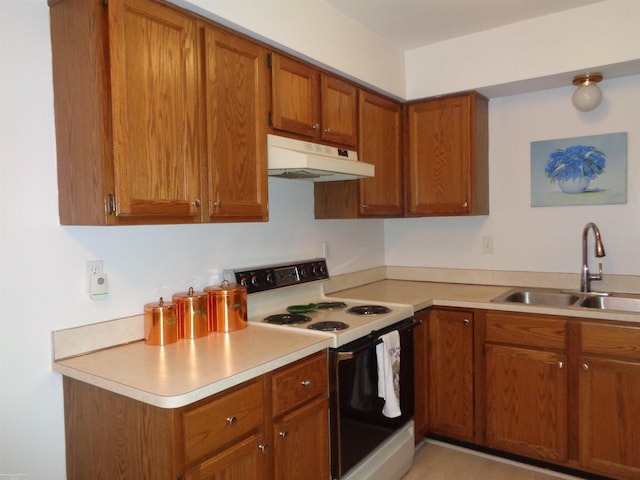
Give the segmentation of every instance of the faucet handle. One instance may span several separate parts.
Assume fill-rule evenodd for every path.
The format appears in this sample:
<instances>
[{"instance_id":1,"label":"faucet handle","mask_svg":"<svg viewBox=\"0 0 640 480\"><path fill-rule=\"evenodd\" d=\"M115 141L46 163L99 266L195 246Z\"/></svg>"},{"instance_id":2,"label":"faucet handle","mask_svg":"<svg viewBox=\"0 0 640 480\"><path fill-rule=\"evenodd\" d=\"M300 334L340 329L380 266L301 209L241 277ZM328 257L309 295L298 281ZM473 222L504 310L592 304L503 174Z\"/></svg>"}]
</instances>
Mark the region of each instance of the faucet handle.
<instances>
[{"instance_id":1,"label":"faucet handle","mask_svg":"<svg viewBox=\"0 0 640 480\"><path fill-rule=\"evenodd\" d=\"M603 276L603 264L601 263L599 263L599 269L597 274L591 274L590 277L591 280L602 280Z\"/></svg>"}]
</instances>

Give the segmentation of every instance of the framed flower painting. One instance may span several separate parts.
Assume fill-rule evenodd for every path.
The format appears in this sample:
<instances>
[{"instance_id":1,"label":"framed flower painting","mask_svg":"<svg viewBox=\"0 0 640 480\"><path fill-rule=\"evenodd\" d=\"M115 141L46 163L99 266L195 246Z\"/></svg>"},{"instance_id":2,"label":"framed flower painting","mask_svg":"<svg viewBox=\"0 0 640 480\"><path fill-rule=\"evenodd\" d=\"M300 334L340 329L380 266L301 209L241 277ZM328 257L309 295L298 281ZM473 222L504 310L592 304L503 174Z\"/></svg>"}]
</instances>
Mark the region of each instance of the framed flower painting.
<instances>
[{"instance_id":1,"label":"framed flower painting","mask_svg":"<svg viewBox=\"0 0 640 480\"><path fill-rule=\"evenodd\" d=\"M532 207L607 204L623 204L627 202L627 132L531 142L531 203Z\"/></svg>"}]
</instances>

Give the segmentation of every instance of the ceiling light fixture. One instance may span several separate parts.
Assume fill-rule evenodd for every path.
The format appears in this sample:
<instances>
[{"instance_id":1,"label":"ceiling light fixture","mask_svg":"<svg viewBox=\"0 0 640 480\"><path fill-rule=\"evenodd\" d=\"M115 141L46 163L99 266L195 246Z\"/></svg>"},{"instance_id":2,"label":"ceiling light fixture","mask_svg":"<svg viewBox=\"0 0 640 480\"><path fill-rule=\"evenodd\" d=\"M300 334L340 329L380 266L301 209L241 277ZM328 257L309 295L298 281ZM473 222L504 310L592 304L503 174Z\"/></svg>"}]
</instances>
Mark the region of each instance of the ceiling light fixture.
<instances>
[{"instance_id":1,"label":"ceiling light fixture","mask_svg":"<svg viewBox=\"0 0 640 480\"><path fill-rule=\"evenodd\" d=\"M572 103L577 110L584 112L592 111L599 106L602 100L602 92L597 84L603 79L602 73L587 73L575 77L572 83L578 87L574 93L572 99Z\"/></svg>"}]
</instances>

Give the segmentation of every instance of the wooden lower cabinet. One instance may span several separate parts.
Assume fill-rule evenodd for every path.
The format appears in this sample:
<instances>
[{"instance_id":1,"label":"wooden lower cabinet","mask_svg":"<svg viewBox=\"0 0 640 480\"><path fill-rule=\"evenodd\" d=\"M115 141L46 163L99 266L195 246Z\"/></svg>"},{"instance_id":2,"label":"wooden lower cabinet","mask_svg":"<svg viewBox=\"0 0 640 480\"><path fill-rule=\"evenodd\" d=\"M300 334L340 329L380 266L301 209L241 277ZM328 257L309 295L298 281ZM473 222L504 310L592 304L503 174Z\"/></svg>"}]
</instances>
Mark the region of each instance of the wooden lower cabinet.
<instances>
[{"instance_id":1,"label":"wooden lower cabinet","mask_svg":"<svg viewBox=\"0 0 640 480\"><path fill-rule=\"evenodd\" d=\"M166 480L231 480L294 479L302 478L325 480L329 477L328 395L327 355L326 350L185 407L173 409L160 408L66 377L64 383L67 479L88 478ZM287 399L283 405L279 400L283 398Z\"/></svg>"},{"instance_id":2,"label":"wooden lower cabinet","mask_svg":"<svg viewBox=\"0 0 640 480\"><path fill-rule=\"evenodd\" d=\"M328 398L323 398L296 410L289 414L279 419L274 423L273 440L275 455L275 470L278 480L291 480L308 479L327 480L329 476L329 433L327 428L328 418Z\"/></svg>"},{"instance_id":3,"label":"wooden lower cabinet","mask_svg":"<svg viewBox=\"0 0 640 480\"><path fill-rule=\"evenodd\" d=\"M485 394L485 444L489 447L546 461L562 462L567 460L567 376L566 339L566 321L562 319L505 312L489 312L486 317L484 352Z\"/></svg>"},{"instance_id":4,"label":"wooden lower cabinet","mask_svg":"<svg viewBox=\"0 0 640 480\"><path fill-rule=\"evenodd\" d=\"M476 433L475 418L473 312L468 310L434 308L417 313L416 318L421 319L423 324L416 329L414 338L416 389L415 399L416 411L415 418L417 443L426 434L436 434L463 441L474 442Z\"/></svg>"},{"instance_id":5,"label":"wooden lower cabinet","mask_svg":"<svg viewBox=\"0 0 640 480\"><path fill-rule=\"evenodd\" d=\"M612 323L594 322L583 322L581 328L580 355L578 365L579 460L582 467L597 473L621 479L640 479L640 327Z\"/></svg>"},{"instance_id":6,"label":"wooden lower cabinet","mask_svg":"<svg viewBox=\"0 0 640 480\"><path fill-rule=\"evenodd\" d=\"M424 323L415 329L414 341L416 384L415 392L416 412L415 419L416 443L426 435L433 435L529 459L620 480L640 479L640 328L640 324L517 312L435 307L416 312L415 316Z\"/></svg>"}]
</instances>

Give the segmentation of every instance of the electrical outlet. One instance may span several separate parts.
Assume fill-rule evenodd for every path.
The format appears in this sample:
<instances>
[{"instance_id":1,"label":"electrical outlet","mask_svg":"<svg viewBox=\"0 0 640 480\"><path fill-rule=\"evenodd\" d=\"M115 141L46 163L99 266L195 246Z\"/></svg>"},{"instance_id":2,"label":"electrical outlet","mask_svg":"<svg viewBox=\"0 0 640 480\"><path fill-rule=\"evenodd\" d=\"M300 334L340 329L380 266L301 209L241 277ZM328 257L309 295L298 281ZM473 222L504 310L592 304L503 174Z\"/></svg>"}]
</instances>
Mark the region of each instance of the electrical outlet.
<instances>
[{"instance_id":1,"label":"electrical outlet","mask_svg":"<svg viewBox=\"0 0 640 480\"><path fill-rule=\"evenodd\" d=\"M85 291L88 292L90 291L90 284L92 276L98 273L103 273L103 260L92 260L86 261L85 272Z\"/></svg>"},{"instance_id":2,"label":"electrical outlet","mask_svg":"<svg viewBox=\"0 0 640 480\"><path fill-rule=\"evenodd\" d=\"M484 236L486 237L482 237L482 253L485 254L493 254L493 237L489 236Z\"/></svg>"},{"instance_id":3,"label":"electrical outlet","mask_svg":"<svg viewBox=\"0 0 640 480\"><path fill-rule=\"evenodd\" d=\"M323 256L326 260L327 259L330 257L330 242L328 241L324 241L322 245L323 249Z\"/></svg>"}]
</instances>

